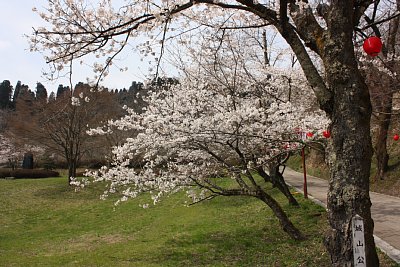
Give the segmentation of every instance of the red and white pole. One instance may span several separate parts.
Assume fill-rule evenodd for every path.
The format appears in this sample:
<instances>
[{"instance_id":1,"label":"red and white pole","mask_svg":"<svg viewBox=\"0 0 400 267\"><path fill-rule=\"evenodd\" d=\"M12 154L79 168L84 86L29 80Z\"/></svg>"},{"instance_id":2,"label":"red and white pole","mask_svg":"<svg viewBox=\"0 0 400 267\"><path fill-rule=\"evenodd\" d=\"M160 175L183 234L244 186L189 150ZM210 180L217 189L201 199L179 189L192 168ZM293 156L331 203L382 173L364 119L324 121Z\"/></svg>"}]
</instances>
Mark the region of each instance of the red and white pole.
<instances>
[{"instance_id":1,"label":"red and white pole","mask_svg":"<svg viewBox=\"0 0 400 267\"><path fill-rule=\"evenodd\" d=\"M304 145L301 152L302 154L302 159L303 171L304 177L303 186L304 198L308 199L307 184L307 174L306 170L305 153L305 149Z\"/></svg>"}]
</instances>

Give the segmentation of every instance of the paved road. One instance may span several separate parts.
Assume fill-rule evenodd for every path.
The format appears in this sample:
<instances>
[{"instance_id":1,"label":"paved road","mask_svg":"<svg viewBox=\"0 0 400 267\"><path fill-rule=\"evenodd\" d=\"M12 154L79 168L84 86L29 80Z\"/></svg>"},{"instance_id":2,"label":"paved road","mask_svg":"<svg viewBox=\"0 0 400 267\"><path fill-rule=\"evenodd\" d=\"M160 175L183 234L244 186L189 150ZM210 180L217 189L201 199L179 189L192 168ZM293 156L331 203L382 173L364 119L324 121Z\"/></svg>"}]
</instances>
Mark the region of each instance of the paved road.
<instances>
[{"instance_id":1,"label":"paved road","mask_svg":"<svg viewBox=\"0 0 400 267\"><path fill-rule=\"evenodd\" d=\"M387 255L400 264L400 198L385 195L372 192L370 193L372 205L372 214L375 224L374 233L377 246L387 253ZM307 175L307 182L308 194L320 204L326 207L328 186L328 182L322 179ZM298 190L302 192L303 188L303 173L298 173L286 167L284 174L286 182Z\"/></svg>"}]
</instances>

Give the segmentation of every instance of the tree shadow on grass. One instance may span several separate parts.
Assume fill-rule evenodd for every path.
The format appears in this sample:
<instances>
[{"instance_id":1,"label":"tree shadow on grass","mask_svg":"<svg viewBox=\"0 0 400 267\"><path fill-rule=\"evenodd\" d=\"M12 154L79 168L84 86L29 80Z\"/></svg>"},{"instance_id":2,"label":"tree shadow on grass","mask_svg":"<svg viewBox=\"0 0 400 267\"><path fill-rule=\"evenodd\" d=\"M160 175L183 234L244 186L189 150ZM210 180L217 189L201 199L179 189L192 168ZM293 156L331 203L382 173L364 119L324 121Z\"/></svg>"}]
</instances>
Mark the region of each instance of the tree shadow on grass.
<instances>
[{"instance_id":1,"label":"tree shadow on grass","mask_svg":"<svg viewBox=\"0 0 400 267\"><path fill-rule=\"evenodd\" d=\"M316 242L312 239L307 242L300 242L292 240L283 233L280 228L270 229L250 229L227 232L209 232L199 233L191 236L185 234L173 238L166 242L163 250L157 252L156 256L157 260L152 263L160 263L164 266L327 266L328 259L324 257L321 259L303 253L304 248L309 247L308 242ZM301 265L313 263L317 265ZM321 251L314 251L315 254Z\"/></svg>"}]
</instances>

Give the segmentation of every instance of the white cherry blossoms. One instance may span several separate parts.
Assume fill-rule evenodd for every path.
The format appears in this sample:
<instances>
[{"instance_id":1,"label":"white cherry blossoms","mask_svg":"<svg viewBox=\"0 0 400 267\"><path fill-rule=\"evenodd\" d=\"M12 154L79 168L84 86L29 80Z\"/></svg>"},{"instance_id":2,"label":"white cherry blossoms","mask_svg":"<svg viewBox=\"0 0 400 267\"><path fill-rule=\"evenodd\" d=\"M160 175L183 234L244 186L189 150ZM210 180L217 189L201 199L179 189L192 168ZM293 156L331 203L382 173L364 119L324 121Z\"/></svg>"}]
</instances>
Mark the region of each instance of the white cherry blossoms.
<instances>
[{"instance_id":1,"label":"white cherry blossoms","mask_svg":"<svg viewBox=\"0 0 400 267\"><path fill-rule=\"evenodd\" d=\"M298 133L298 128L317 133L325 130L329 121L320 111L312 111L308 102L304 101L305 105L298 99L292 102L277 100L268 88L275 86L285 89L282 79L272 77L265 81L265 90L260 90L260 86L237 83L235 87L225 86L210 78L206 81L200 79L181 79L179 84L164 88L154 88L153 93L148 96L148 107L141 113L137 113L127 107L128 115L118 120L112 121L103 129L96 129L91 133L106 134L115 127L135 133L131 138L127 138L123 144L113 148L114 160L110 168L105 167L91 174L97 181L107 181L109 185L104 193L104 197L111 193L119 192L122 196L121 202L144 192L150 193L154 203L158 202L163 195L185 189L194 202L225 192L220 182L224 179L234 179L238 175L245 173L265 164L278 155L299 149L305 142ZM292 84L292 90L303 91L308 90ZM191 190L194 186L202 190Z\"/></svg>"}]
</instances>

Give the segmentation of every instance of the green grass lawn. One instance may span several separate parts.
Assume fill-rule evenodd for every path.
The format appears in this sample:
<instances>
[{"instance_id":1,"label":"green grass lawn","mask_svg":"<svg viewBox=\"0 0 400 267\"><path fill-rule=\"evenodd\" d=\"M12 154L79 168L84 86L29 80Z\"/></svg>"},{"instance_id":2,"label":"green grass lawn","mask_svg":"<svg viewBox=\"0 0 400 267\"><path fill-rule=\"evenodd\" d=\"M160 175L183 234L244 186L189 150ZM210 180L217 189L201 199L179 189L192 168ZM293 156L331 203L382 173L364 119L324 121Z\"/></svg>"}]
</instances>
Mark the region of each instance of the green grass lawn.
<instances>
[{"instance_id":1,"label":"green grass lawn","mask_svg":"<svg viewBox=\"0 0 400 267\"><path fill-rule=\"evenodd\" d=\"M113 204L116 199L98 200L103 188L99 185L77 192L67 186L66 178L51 178L31 180L0 180L0 266L329 266L329 258L322 244L322 237L326 227L325 213L322 208L300 198L301 208L290 208L281 197L283 205L296 225L308 236L308 240L301 242L292 241L279 227L277 221L267 206L258 200L244 197L221 197L189 207L183 205L185 198L183 194L177 194L164 199L161 203L144 210L139 205L147 201L143 198L130 200L114 208ZM278 196L277 192L272 193Z\"/></svg>"}]
</instances>

